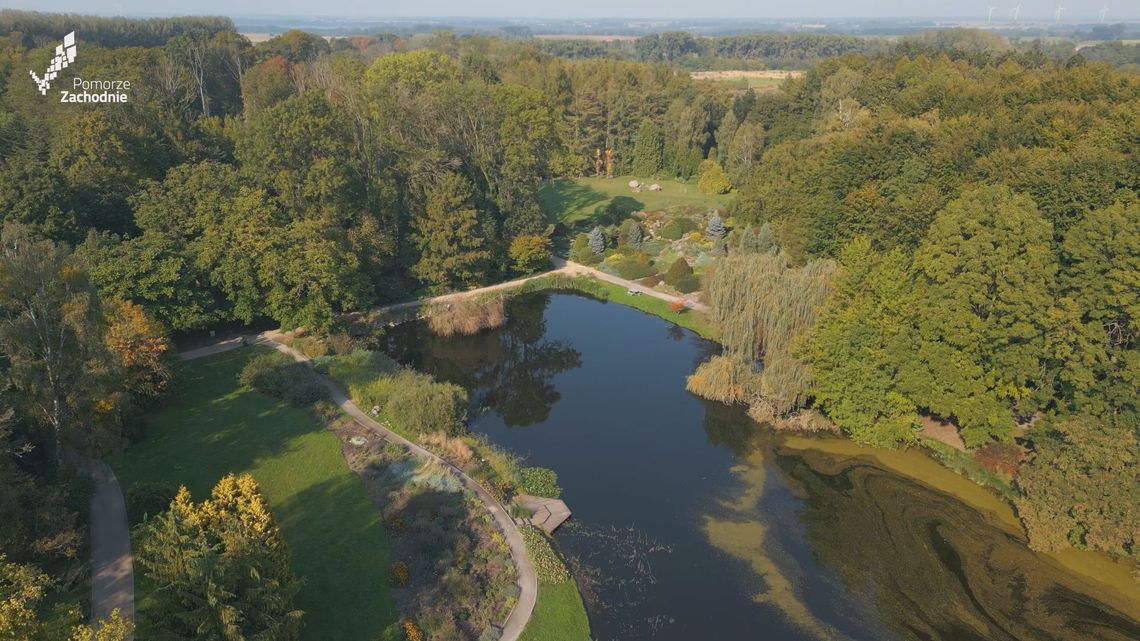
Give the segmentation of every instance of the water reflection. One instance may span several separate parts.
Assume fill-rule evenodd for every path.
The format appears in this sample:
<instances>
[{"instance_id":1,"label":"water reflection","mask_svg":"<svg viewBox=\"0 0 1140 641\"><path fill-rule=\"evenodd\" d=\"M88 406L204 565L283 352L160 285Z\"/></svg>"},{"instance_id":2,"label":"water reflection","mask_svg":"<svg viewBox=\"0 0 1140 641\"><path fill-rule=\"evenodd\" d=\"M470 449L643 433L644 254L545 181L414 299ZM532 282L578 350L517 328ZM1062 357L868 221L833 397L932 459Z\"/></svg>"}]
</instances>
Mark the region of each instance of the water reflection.
<instances>
[{"instance_id":1,"label":"water reflection","mask_svg":"<svg viewBox=\"0 0 1140 641\"><path fill-rule=\"evenodd\" d=\"M1027 548L1024 538L993 523L993 518L942 492L858 458L839 461L808 450L792 455L774 455L775 465L804 489L800 518L815 559L839 576L848 593L866 592L874 597L878 618L900 639L938 639L957 641L1053 640L1126 641L1140 638L1140 624L1115 609L1077 591L1081 583Z\"/></svg>"},{"instance_id":2,"label":"water reflection","mask_svg":"<svg viewBox=\"0 0 1140 641\"><path fill-rule=\"evenodd\" d=\"M534 464L556 469L575 518L555 536L560 547L575 560L596 637L602 641L766 640L914 641L1117 641L1140 639L1135 610L1122 612L1107 603L1098 588L1028 549L1014 525L940 490L893 470L929 480L940 472L965 481L923 457L934 468L888 466L849 442L794 438L755 425L739 410L700 400L684 391L685 377L717 347L674 326L631 309L568 295L533 295L513 300L506 327L474 336L442 339L415 325L399 327L387 341L396 358L468 388L477 407L471 428Z\"/></svg>"},{"instance_id":3,"label":"water reflection","mask_svg":"<svg viewBox=\"0 0 1140 641\"><path fill-rule=\"evenodd\" d=\"M443 338L428 331L396 331L389 337L388 349L397 359L468 389L474 407L495 412L511 427L523 427L544 422L561 396L551 380L555 375L582 366L581 353L558 340L547 340L545 314L550 299L546 296L523 296L511 300L508 309L509 323L502 328L463 338Z\"/></svg>"}]
</instances>

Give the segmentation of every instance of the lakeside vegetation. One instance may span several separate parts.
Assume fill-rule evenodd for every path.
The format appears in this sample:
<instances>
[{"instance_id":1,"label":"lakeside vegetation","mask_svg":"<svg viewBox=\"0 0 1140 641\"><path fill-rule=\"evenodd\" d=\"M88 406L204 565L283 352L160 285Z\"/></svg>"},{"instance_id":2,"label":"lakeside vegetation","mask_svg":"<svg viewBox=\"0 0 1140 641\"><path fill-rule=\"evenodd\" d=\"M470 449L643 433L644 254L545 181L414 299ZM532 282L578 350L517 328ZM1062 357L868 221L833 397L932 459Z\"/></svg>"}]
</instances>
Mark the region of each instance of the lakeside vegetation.
<instances>
[{"instance_id":1,"label":"lakeside vegetation","mask_svg":"<svg viewBox=\"0 0 1140 641\"><path fill-rule=\"evenodd\" d=\"M898 41L738 36L705 42L681 33L639 39L632 56L543 54L541 44L435 34L408 50L383 37L335 41L295 31L253 45L224 18L132 20L57 16L0 12L0 493L0 582L9 587L2 623L37 641L81 635L89 588L86 516L90 488L72 462L88 456L116 456L126 490L182 476L199 499L229 473L250 470L289 551L306 638L328 630L355 637L474 634L461 613L424 610L440 585L423 583L412 626L394 619L383 530L361 484L308 408L323 392L280 357L262 359L243 382L270 395L236 389L237 361L217 360L233 380L170 361L170 334L269 321L315 334L306 347L327 354L321 363L364 407L457 464L505 499L533 485L518 461L466 433L466 391L372 355L330 346L346 312L429 293L460 291L536 271L555 245L608 272L682 294L704 289L711 316L598 281L548 276L517 290L568 289L642 309L724 343L728 352L697 370L692 387L709 398L748 404L752 415L786 427L840 430L861 442L892 448L924 443L922 418L943 419L967 450L931 446L945 463L1011 498L1035 548L1053 552L1076 546L1140 560L1136 521L1140 512L1140 415L1134 394L1140 374L1140 167L1136 153L1140 90L1133 50L1109 43L1072 56L974 31L939 32ZM42 97L23 73L51 58L49 45L78 22L84 28L83 75L131 80L130 103L69 109ZM739 63L811 67L770 94L694 82L684 68ZM660 182L663 190L632 192L627 179L592 178L602 149L613 150L610 174ZM503 320L488 310L474 325L437 313L440 333L477 331ZM561 583L547 621L584 621ZM475 621L490 622L506 597L498 574L478 580L497 587ZM143 599L140 635L174 605ZM120 620L90 623L113 641L130 633ZM152 508L175 496L149 486ZM370 538L363 542L340 538L352 527ZM340 558L336 577L318 559Z\"/></svg>"}]
</instances>

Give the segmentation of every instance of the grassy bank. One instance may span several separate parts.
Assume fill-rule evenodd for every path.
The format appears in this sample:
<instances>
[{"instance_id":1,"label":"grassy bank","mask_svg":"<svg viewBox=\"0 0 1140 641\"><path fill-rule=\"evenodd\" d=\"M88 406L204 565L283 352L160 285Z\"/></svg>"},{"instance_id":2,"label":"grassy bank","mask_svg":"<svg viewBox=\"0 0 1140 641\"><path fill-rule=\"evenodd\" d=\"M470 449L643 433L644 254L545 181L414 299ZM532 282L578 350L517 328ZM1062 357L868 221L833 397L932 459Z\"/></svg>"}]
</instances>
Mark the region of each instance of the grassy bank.
<instances>
[{"instance_id":1,"label":"grassy bank","mask_svg":"<svg viewBox=\"0 0 1140 641\"><path fill-rule=\"evenodd\" d=\"M310 409L300 409L239 386L238 375L247 362L267 349L245 348L177 365L178 390L166 406L148 417L148 437L126 451L113 466L126 492L136 483L165 481L187 485L197 500L207 497L211 487L228 472L251 472L262 489L289 548L293 571L305 580L296 605L305 612L302 638L314 641L326 639L401 639L388 586L389 548L379 517L357 476L345 464L338 441ZM145 581L140 581L140 609L144 622L147 605Z\"/></svg>"},{"instance_id":2,"label":"grassy bank","mask_svg":"<svg viewBox=\"0 0 1140 641\"><path fill-rule=\"evenodd\" d=\"M554 585L540 584L537 603L531 619L520 639L524 641L591 641L589 621L575 581L568 581L563 583Z\"/></svg>"},{"instance_id":3,"label":"grassy bank","mask_svg":"<svg viewBox=\"0 0 1140 641\"><path fill-rule=\"evenodd\" d=\"M705 313L690 309L674 312L667 301L646 295L629 295L625 287L590 277L570 277L563 275L549 275L529 281L509 291L509 295L516 295L529 292L554 291L571 291L585 294L595 298L629 306L659 317L691 330L706 338L715 340L718 334L715 326Z\"/></svg>"}]
</instances>

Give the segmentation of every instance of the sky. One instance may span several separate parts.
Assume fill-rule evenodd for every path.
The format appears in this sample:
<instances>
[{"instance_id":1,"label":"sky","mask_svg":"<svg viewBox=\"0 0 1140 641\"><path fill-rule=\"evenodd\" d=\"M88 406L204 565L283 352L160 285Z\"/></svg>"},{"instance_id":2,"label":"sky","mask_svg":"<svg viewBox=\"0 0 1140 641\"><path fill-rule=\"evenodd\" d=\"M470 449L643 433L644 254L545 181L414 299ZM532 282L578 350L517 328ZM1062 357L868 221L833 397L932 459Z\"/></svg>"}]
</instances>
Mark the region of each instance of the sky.
<instances>
[{"instance_id":1,"label":"sky","mask_svg":"<svg viewBox=\"0 0 1140 641\"><path fill-rule=\"evenodd\" d=\"M804 18L819 19L843 17L986 17L989 5L993 5L995 22L1007 19L1017 0L796 0L533 0L323 0L0 0L0 7L53 12L73 12L122 15L160 15L217 14L233 16L280 15L347 17L459 17L600 18L604 17L653 18ZM1108 5L1108 19L1140 16L1140 0L1063 0L1065 20L1094 20L1103 6ZM1058 4L1056 0L1021 0L1021 20L1052 19Z\"/></svg>"}]
</instances>

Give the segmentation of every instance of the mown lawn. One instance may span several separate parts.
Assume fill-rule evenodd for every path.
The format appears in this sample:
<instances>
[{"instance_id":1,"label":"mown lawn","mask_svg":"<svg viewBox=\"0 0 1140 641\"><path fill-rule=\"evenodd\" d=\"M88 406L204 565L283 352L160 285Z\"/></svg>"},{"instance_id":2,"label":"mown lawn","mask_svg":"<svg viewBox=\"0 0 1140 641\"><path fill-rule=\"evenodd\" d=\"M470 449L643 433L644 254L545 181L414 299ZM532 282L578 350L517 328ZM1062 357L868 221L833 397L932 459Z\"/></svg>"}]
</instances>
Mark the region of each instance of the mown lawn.
<instances>
[{"instance_id":1,"label":"mown lawn","mask_svg":"<svg viewBox=\"0 0 1140 641\"><path fill-rule=\"evenodd\" d=\"M590 641L591 637L588 618L576 585L572 580L558 585L540 585L536 606L531 619L519 641Z\"/></svg>"},{"instance_id":2,"label":"mown lawn","mask_svg":"<svg viewBox=\"0 0 1140 641\"><path fill-rule=\"evenodd\" d=\"M389 548L380 520L358 476L346 467L337 438L327 430L311 410L295 408L264 395L241 388L237 379L243 365L266 348L249 347L177 365L177 391L164 408L149 415L147 438L127 450L114 466L125 492L132 484L147 481L168 481L186 485L197 500L206 498L213 485L228 472L253 474L265 495L289 548L295 573L305 580L296 605L305 612L302 639L313 641L332 639L401 639L388 586ZM140 597L140 608L146 609L146 599ZM146 581L138 581L144 595Z\"/></svg>"},{"instance_id":3,"label":"mown lawn","mask_svg":"<svg viewBox=\"0 0 1140 641\"><path fill-rule=\"evenodd\" d=\"M612 224L620 221L613 214L625 218L633 211L649 211L690 206L706 209L726 207L732 196L704 194L698 191L695 182L682 183L669 180L637 179L647 184L658 183L664 188L659 192L650 192L646 186L640 193L635 193L627 186L632 176L622 176L609 179L599 178L560 179L542 186L538 193L541 206L550 220L572 226L588 226L592 224Z\"/></svg>"}]
</instances>

